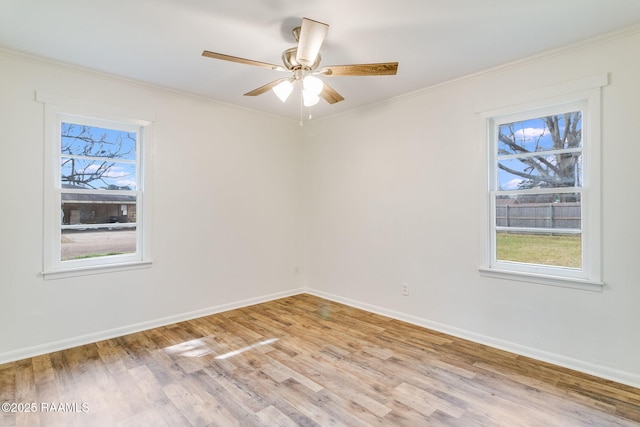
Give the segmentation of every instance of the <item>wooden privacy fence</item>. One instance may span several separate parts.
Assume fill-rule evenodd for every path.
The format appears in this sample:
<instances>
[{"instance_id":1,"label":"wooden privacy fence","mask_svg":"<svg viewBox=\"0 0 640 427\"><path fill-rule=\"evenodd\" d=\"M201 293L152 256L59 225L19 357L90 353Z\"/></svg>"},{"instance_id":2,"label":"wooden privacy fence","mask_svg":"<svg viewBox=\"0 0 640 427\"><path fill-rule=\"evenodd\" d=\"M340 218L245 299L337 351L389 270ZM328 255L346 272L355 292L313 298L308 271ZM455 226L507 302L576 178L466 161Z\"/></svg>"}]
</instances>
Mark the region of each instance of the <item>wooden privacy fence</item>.
<instances>
[{"instance_id":1,"label":"wooden privacy fence","mask_svg":"<svg viewBox=\"0 0 640 427\"><path fill-rule=\"evenodd\" d=\"M564 203L531 203L504 205L500 205L496 206L496 226L503 227L551 228L580 229L581 225L581 212L580 203L574 202Z\"/></svg>"}]
</instances>

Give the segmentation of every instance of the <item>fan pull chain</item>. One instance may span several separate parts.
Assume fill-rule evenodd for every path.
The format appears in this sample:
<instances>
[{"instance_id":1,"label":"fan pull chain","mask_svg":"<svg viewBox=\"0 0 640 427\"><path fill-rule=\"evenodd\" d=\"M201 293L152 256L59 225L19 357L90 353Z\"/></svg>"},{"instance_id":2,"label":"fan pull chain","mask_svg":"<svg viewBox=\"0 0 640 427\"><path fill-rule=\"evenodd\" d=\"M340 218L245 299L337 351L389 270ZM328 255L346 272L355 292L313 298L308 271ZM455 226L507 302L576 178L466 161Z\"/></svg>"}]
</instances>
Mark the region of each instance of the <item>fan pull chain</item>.
<instances>
[{"instance_id":1,"label":"fan pull chain","mask_svg":"<svg viewBox=\"0 0 640 427\"><path fill-rule=\"evenodd\" d=\"M303 126L303 100L302 91L300 91L300 117L299 126Z\"/></svg>"}]
</instances>

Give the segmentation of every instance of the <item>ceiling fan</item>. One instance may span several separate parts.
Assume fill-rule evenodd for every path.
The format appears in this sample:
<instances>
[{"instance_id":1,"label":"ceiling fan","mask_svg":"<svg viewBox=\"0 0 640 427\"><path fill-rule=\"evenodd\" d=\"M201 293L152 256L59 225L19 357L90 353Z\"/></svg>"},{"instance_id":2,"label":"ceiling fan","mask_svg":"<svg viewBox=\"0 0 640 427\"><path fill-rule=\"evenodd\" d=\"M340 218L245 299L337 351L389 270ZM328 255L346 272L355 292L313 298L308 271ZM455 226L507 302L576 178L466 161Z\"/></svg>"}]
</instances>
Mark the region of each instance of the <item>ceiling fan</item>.
<instances>
[{"instance_id":1,"label":"ceiling fan","mask_svg":"<svg viewBox=\"0 0 640 427\"><path fill-rule=\"evenodd\" d=\"M284 103L297 83L301 83L304 106L313 106L322 98L332 105L345 99L340 94L316 76L362 76L395 75L397 72L398 62L340 65L324 66L318 69L321 59L319 51L327 33L329 25L303 17L301 26L293 29L293 35L298 43L296 47L286 49L282 55L283 66L242 58L204 50L201 56L267 68L279 71L292 72L291 76L278 79L244 94L246 96L255 96L260 95L272 89Z\"/></svg>"}]
</instances>

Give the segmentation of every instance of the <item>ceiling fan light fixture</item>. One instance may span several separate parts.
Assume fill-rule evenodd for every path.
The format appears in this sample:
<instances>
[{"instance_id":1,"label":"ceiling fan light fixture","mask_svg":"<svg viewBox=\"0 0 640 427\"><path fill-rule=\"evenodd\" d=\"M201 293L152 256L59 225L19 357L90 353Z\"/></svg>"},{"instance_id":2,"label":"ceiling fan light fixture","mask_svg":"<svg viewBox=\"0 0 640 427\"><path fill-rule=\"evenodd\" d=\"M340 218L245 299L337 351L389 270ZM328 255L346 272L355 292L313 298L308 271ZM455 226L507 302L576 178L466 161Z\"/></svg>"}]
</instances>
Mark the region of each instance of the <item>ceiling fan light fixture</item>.
<instances>
[{"instance_id":1,"label":"ceiling fan light fixture","mask_svg":"<svg viewBox=\"0 0 640 427\"><path fill-rule=\"evenodd\" d=\"M310 75L306 75L303 80L303 90L307 91L313 95L318 96L322 92L324 84L319 78Z\"/></svg>"},{"instance_id":2,"label":"ceiling fan light fixture","mask_svg":"<svg viewBox=\"0 0 640 427\"><path fill-rule=\"evenodd\" d=\"M310 107L316 105L319 101L320 99L318 95L311 92L307 90L303 89L302 91L303 103L305 107Z\"/></svg>"},{"instance_id":3,"label":"ceiling fan light fixture","mask_svg":"<svg viewBox=\"0 0 640 427\"><path fill-rule=\"evenodd\" d=\"M286 80L273 87L272 89L275 94L282 102L286 102L287 99L293 90L293 84L290 80Z\"/></svg>"}]
</instances>

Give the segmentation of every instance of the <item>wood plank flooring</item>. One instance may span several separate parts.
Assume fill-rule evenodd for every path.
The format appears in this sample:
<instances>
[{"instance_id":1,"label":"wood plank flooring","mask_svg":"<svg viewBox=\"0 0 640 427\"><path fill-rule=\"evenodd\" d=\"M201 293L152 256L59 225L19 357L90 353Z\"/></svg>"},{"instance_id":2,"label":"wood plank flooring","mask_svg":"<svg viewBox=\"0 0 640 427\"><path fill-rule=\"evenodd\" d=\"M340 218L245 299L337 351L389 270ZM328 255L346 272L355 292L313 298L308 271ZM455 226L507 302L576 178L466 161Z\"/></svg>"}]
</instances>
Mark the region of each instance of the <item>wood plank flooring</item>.
<instances>
[{"instance_id":1,"label":"wood plank flooring","mask_svg":"<svg viewBox=\"0 0 640 427\"><path fill-rule=\"evenodd\" d=\"M303 294L11 363L0 365L0 402L22 403L21 412L1 412L1 426L426 426L640 426L640 390L470 342L312 296ZM24 412L29 403L35 403L34 412Z\"/></svg>"}]
</instances>

